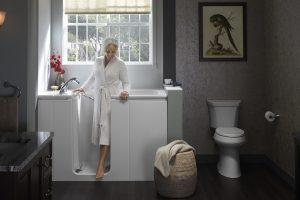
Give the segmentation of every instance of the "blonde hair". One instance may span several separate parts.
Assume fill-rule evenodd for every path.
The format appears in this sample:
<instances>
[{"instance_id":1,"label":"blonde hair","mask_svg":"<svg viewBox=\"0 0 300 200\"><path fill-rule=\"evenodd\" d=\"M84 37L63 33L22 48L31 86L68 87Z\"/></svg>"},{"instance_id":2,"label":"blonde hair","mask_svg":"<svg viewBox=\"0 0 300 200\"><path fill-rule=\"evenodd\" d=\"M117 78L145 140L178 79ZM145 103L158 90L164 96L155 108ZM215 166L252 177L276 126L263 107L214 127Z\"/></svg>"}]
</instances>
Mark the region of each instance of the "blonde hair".
<instances>
[{"instance_id":1,"label":"blonde hair","mask_svg":"<svg viewBox=\"0 0 300 200\"><path fill-rule=\"evenodd\" d=\"M118 48L118 41L116 39L110 38L108 38L104 40L103 44L102 48L103 46L102 51L102 55L104 55L109 45L114 45L117 50Z\"/></svg>"}]
</instances>

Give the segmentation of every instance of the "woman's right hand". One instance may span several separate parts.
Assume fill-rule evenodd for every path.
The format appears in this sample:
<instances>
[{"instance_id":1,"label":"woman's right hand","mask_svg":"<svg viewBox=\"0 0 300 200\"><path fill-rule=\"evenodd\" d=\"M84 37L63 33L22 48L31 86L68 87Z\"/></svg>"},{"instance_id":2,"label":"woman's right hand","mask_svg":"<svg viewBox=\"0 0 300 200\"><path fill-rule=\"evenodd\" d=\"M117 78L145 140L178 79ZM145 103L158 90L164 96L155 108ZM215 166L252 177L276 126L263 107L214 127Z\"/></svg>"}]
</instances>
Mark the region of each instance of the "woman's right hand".
<instances>
[{"instance_id":1,"label":"woman's right hand","mask_svg":"<svg viewBox=\"0 0 300 200\"><path fill-rule=\"evenodd\" d=\"M82 88L78 88L74 90L73 89L73 93L77 93L84 92L84 89Z\"/></svg>"}]
</instances>

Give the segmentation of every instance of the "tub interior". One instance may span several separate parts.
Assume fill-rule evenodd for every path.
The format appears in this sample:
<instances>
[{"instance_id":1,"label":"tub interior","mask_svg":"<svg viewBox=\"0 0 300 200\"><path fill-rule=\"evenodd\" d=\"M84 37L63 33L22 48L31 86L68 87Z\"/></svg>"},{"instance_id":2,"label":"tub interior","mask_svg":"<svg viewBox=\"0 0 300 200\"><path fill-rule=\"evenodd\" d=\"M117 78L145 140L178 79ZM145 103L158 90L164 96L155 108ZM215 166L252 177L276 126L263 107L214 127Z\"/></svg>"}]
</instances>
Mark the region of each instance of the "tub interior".
<instances>
[{"instance_id":1,"label":"tub interior","mask_svg":"<svg viewBox=\"0 0 300 200\"><path fill-rule=\"evenodd\" d=\"M95 145L91 143L92 122L93 114L93 100L83 95L78 95L74 102L75 120L76 121L74 129L73 164L73 172L78 175L95 175L98 163L99 157L99 145ZM105 165L105 173L109 172L110 165L109 163L110 159L110 155L107 156L107 161Z\"/></svg>"},{"instance_id":2,"label":"tub interior","mask_svg":"<svg viewBox=\"0 0 300 200\"><path fill-rule=\"evenodd\" d=\"M154 96L161 95L165 94L165 91L163 90L146 89L145 89L134 89L129 91L130 95L136 95L134 96L143 95L152 95Z\"/></svg>"},{"instance_id":3,"label":"tub interior","mask_svg":"<svg viewBox=\"0 0 300 200\"><path fill-rule=\"evenodd\" d=\"M129 91L129 99L157 99L166 98L167 96L167 94L165 90L161 89L132 89L130 90ZM118 99L119 97L119 95L112 95L112 99Z\"/></svg>"}]
</instances>

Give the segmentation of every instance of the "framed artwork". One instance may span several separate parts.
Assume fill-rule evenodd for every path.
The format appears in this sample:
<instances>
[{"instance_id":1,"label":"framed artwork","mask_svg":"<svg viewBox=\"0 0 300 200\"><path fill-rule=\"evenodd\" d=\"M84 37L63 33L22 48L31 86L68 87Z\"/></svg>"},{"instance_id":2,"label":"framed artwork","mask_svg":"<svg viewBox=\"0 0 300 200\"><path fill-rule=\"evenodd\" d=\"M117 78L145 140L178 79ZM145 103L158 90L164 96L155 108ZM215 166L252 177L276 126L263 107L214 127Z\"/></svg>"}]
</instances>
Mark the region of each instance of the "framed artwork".
<instances>
[{"instance_id":1,"label":"framed artwork","mask_svg":"<svg viewBox=\"0 0 300 200\"><path fill-rule=\"evenodd\" d=\"M246 15L246 2L224 2L220 3L216 2L201 2L198 4L199 16L199 61L247 61L247 54Z\"/></svg>"}]
</instances>

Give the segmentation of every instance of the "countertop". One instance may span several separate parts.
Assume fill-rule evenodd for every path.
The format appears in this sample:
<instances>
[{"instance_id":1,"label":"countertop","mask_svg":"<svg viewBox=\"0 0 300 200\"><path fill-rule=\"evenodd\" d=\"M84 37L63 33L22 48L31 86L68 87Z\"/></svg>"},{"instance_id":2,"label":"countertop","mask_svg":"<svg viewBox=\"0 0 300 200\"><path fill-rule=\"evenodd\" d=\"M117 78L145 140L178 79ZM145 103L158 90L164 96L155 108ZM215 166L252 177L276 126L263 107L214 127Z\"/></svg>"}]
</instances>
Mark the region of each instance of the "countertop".
<instances>
[{"instance_id":1,"label":"countertop","mask_svg":"<svg viewBox=\"0 0 300 200\"><path fill-rule=\"evenodd\" d=\"M0 132L0 172L18 172L22 170L44 147L52 140L54 134L51 132Z\"/></svg>"}]
</instances>

